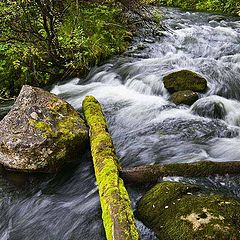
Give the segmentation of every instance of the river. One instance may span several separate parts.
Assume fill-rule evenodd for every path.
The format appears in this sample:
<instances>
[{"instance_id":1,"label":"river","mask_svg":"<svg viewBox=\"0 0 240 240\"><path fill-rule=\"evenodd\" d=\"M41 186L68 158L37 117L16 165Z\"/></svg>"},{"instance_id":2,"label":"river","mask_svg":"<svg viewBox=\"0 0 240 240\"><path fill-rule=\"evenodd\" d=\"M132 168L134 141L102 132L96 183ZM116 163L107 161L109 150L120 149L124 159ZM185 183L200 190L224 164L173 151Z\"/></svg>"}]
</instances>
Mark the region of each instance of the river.
<instances>
[{"instance_id":1,"label":"river","mask_svg":"<svg viewBox=\"0 0 240 240\"><path fill-rule=\"evenodd\" d=\"M156 37L139 35L135 36L132 45L123 55L115 57L104 64L91 70L87 77L53 85L52 92L64 98L77 109L81 111L81 103L86 95L93 95L99 100L105 113L120 162L122 166L126 167L157 163L192 162L203 160L221 161L240 160L240 139L239 135L240 127L240 18L221 17L205 13L185 12L170 8L163 8L164 15L163 24L168 31L161 31ZM97 188L94 176L92 164L88 153L85 154L76 166L68 167L55 176L43 175L3 174L0 178L0 240L7 240L59 240L71 240L75 239L88 240L105 240L104 231L101 220L101 212ZM162 83L162 77L171 72L183 69L189 69L201 74L208 80L208 89L193 106L177 106L168 101L169 95ZM165 178L162 180L179 181L196 183L232 196L240 197L240 176L218 176L206 178L185 178L179 177ZM129 192L134 206L145 190L146 186L136 188L129 186ZM143 240L156 239L152 233L138 221L137 224ZM224 113L221 119L216 119L212 104L218 104ZM6 111L7 106L3 106L0 111Z\"/></svg>"}]
</instances>

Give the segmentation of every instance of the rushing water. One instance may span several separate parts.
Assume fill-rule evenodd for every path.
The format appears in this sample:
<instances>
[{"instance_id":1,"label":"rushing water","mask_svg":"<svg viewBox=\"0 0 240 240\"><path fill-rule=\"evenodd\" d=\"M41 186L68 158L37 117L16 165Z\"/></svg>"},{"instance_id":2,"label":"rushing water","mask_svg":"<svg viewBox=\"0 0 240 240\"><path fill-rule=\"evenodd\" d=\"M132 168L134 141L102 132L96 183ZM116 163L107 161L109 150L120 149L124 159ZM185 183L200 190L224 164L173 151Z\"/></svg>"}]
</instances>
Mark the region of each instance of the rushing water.
<instances>
[{"instance_id":1,"label":"rushing water","mask_svg":"<svg viewBox=\"0 0 240 240\"><path fill-rule=\"evenodd\" d=\"M123 167L155 163L192 162L201 160L224 161L240 160L240 139L239 135L240 125L240 20L224 17L220 22L214 20L214 16L209 14L184 12L173 9L163 9L166 15L163 24L168 31L161 31L156 37L148 36L136 36L131 47L124 55L116 57L104 65L93 69L85 79L74 79L63 84L58 84L53 87L52 92L63 97L77 109L81 110L82 99L87 95L93 95L100 101L107 119L120 162ZM15 174L4 174L0 179L0 218L0 239L18 240L23 239L57 239L105 239L103 227L101 221L101 213L97 189L90 159L87 155L82 157L79 165L64 170L56 176L48 176L44 175L21 177ZM180 69L189 69L201 74L208 80L208 90L192 107L177 106L168 101L169 95L163 86L162 79L164 75ZM226 176L197 179L167 178L168 180L192 182L223 191L227 194L240 197L240 176ZM142 238L147 240L155 239L154 235L138 221L138 226L141 232ZM145 189L130 188L129 190L134 206ZM216 105L219 110L220 114L216 114Z\"/></svg>"}]
</instances>

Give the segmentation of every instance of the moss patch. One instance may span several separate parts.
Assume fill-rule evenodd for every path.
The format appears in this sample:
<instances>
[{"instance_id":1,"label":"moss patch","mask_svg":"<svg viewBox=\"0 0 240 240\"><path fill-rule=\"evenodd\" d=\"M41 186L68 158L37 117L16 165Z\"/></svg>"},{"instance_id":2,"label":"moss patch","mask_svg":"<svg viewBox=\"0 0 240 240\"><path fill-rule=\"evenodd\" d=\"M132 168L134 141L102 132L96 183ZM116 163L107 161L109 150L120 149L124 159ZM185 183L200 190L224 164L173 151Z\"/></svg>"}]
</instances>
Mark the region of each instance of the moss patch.
<instances>
[{"instance_id":1,"label":"moss patch","mask_svg":"<svg viewBox=\"0 0 240 240\"><path fill-rule=\"evenodd\" d=\"M240 202L234 199L228 198L218 195L205 195L199 187L193 185L169 182L164 182L156 185L142 197L138 205L138 210L139 218L148 226L154 230L157 236L161 239L167 239L171 240L180 239L192 240L197 239L240 239L239 226L240 228Z\"/></svg>"}]
</instances>

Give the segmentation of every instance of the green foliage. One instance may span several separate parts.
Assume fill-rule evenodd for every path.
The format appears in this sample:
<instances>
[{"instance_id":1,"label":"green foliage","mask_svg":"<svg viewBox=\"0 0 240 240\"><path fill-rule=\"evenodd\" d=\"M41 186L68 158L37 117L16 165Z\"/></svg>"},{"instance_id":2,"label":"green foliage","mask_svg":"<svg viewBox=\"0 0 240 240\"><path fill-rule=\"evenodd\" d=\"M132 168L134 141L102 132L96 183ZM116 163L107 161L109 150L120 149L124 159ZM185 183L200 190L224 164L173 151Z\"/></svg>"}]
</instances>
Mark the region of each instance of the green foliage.
<instances>
[{"instance_id":1,"label":"green foliage","mask_svg":"<svg viewBox=\"0 0 240 240\"><path fill-rule=\"evenodd\" d=\"M98 64L101 60L124 50L127 45L127 38L129 34L124 27L125 23L121 17L122 11L119 5L112 1L90 2L67 0L69 1L58 1L40 0L30 1L26 0L18 1L4 0L0 2L0 30L1 34L0 39L0 95L7 97L17 94L23 84L30 84L34 86L42 86L50 84L54 81L84 73L88 68L94 64Z\"/></svg>"},{"instance_id":2,"label":"green foliage","mask_svg":"<svg viewBox=\"0 0 240 240\"><path fill-rule=\"evenodd\" d=\"M116 20L121 16L121 9L115 6L109 7L108 5L90 4L84 3L76 14L76 12L74 8L69 9L69 13L64 20L63 24L59 30L59 40L63 49L64 55L69 60L67 64L68 70L76 69L81 71L89 67L89 65L98 64L103 59L122 51L126 48L127 44L125 40L129 34L124 28L122 24Z\"/></svg>"},{"instance_id":3,"label":"green foliage","mask_svg":"<svg viewBox=\"0 0 240 240\"><path fill-rule=\"evenodd\" d=\"M240 4L239 0L190 0L186 1L178 0L159 0L159 3L163 5L176 7L180 7L184 9L189 9L201 11L207 11L221 13L229 14L238 15L240 16Z\"/></svg>"},{"instance_id":4,"label":"green foliage","mask_svg":"<svg viewBox=\"0 0 240 240\"><path fill-rule=\"evenodd\" d=\"M239 1L233 0L227 0L229 1L221 0L209 0L205 1L201 0L196 6L196 9L199 10L207 10L213 12L220 12L232 14L236 14L240 15L239 9L240 11L240 5Z\"/></svg>"}]
</instances>

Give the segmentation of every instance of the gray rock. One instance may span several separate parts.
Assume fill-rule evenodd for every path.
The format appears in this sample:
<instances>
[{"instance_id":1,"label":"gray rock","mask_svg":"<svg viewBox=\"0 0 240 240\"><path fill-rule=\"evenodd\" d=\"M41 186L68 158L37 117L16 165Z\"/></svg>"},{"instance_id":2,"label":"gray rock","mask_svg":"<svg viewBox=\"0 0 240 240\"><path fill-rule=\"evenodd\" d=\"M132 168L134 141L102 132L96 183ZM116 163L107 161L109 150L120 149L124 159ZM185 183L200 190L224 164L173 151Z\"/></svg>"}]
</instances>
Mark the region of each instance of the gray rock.
<instances>
[{"instance_id":1,"label":"gray rock","mask_svg":"<svg viewBox=\"0 0 240 240\"><path fill-rule=\"evenodd\" d=\"M149 43L154 43L156 41L152 38L146 38L145 37L144 42Z\"/></svg>"},{"instance_id":2,"label":"gray rock","mask_svg":"<svg viewBox=\"0 0 240 240\"><path fill-rule=\"evenodd\" d=\"M226 19L224 16L220 15L212 15L214 16L210 16L208 19L208 21L214 21L219 22Z\"/></svg>"},{"instance_id":3,"label":"gray rock","mask_svg":"<svg viewBox=\"0 0 240 240\"><path fill-rule=\"evenodd\" d=\"M143 43L142 42L138 44L137 47L138 50L143 50L148 47Z\"/></svg>"},{"instance_id":4,"label":"gray rock","mask_svg":"<svg viewBox=\"0 0 240 240\"><path fill-rule=\"evenodd\" d=\"M88 139L88 129L80 115L76 110L66 102L55 95L41 89L25 85L22 89L17 99L10 112L4 117L0 123L0 163L9 168L14 170L25 171L50 172L55 172L62 166L65 161L72 158L78 153L85 150L85 146Z\"/></svg>"}]
</instances>

